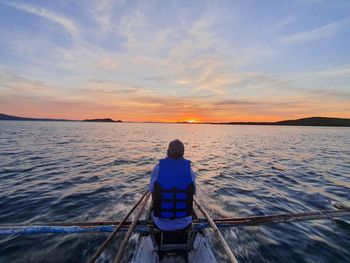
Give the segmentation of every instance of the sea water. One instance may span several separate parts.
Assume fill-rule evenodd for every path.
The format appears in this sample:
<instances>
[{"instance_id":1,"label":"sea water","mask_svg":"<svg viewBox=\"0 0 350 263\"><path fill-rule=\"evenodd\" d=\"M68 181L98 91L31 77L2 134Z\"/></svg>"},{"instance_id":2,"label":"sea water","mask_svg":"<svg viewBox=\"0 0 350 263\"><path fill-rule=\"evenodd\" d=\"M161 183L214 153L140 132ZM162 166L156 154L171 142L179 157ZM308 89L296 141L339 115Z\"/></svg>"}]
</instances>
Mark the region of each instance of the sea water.
<instances>
[{"instance_id":1,"label":"sea water","mask_svg":"<svg viewBox=\"0 0 350 263\"><path fill-rule=\"evenodd\" d=\"M192 161L192 165L197 175L197 197L214 217L238 217L289 212L301 212L333 208L333 202L339 202L350 206L350 128L266 126L243 126L188 124L118 123L46 122L0 121L0 223L27 223L47 221L90 221L119 220L147 188L151 170L160 158L165 157L167 145L171 140L178 138L184 142L186 149L185 156ZM350 262L350 227L345 224L338 224L329 220L318 220L306 222L275 224L260 226L222 229L223 234L240 262L299 262ZM0 262L85 262L102 243L109 234L44 234L30 236L22 235L0 236ZM119 236L101 257L100 262L111 262L123 236ZM220 261L225 261L225 255L213 238L212 244ZM132 256L137 235L134 235L124 260L128 260Z\"/></svg>"}]
</instances>

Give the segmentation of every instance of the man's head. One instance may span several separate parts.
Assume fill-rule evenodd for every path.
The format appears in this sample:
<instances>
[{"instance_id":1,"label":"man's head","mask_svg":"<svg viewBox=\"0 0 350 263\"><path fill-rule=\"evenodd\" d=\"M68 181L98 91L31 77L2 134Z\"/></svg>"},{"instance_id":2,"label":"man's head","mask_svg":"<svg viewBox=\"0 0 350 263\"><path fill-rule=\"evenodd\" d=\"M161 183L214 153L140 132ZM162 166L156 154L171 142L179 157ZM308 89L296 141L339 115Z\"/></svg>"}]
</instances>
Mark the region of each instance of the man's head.
<instances>
[{"instance_id":1,"label":"man's head","mask_svg":"<svg viewBox=\"0 0 350 263\"><path fill-rule=\"evenodd\" d=\"M171 141L169 144L167 152L168 157L172 158L173 159L179 159L183 157L184 155L184 144L179 140L178 139Z\"/></svg>"}]
</instances>

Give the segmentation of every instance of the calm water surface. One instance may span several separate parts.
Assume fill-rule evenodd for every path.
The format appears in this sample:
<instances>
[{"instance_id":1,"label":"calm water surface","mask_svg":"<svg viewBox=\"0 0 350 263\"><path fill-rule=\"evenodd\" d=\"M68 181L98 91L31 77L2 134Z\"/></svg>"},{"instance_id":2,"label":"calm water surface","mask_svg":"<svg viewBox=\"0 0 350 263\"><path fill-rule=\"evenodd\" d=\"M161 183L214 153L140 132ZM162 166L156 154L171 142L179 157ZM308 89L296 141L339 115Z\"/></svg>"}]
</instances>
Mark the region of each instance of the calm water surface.
<instances>
[{"instance_id":1,"label":"calm water surface","mask_svg":"<svg viewBox=\"0 0 350 263\"><path fill-rule=\"evenodd\" d=\"M51 221L119 220L141 195L148 183L151 169L166 152L168 142L176 138L183 140L186 146L186 157L192 160L198 179L198 196L213 216L243 216L287 212L299 212L321 209L332 209L332 201L338 201L350 206L350 128L191 125L177 124L78 123L62 122L16 122L0 121L0 223ZM252 227L225 229L223 233L240 262L285 262L350 262L350 229L325 219L320 221ZM0 236L0 262L84 262L101 244L108 234L58 235L47 234L31 236ZM110 262L120 241L119 236L111 248L103 254L99 262ZM216 252L224 263L225 259L219 246L212 240L213 246L217 246ZM133 250L132 244L124 261L131 257ZM138 238L134 234L133 243Z\"/></svg>"}]
</instances>

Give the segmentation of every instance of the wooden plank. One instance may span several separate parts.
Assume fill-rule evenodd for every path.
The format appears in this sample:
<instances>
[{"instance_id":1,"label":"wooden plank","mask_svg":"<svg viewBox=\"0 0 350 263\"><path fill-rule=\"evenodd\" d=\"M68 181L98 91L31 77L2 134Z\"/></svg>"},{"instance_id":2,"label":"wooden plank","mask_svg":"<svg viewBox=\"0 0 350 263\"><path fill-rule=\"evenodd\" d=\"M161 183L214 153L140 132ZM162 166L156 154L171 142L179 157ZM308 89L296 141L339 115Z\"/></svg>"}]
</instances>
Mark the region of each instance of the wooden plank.
<instances>
[{"instance_id":1,"label":"wooden plank","mask_svg":"<svg viewBox=\"0 0 350 263\"><path fill-rule=\"evenodd\" d=\"M238 263L238 262L232 251L225 240L221 233L212 219L208 213L204 208L198 201L196 197L194 195L194 201L197 206L206 218L214 231L214 232L217 237L219 241L222 245L226 253L229 258L231 263Z\"/></svg>"},{"instance_id":2,"label":"wooden plank","mask_svg":"<svg viewBox=\"0 0 350 263\"><path fill-rule=\"evenodd\" d=\"M116 257L114 261L116 263L120 263L121 261L122 256L128 243L132 233L134 230L139 219L150 196L150 192L148 192L141 204L139 210L135 216L135 217L127 232L125 237L120 246Z\"/></svg>"},{"instance_id":3,"label":"wooden plank","mask_svg":"<svg viewBox=\"0 0 350 263\"><path fill-rule=\"evenodd\" d=\"M112 241L115 236L119 231L122 227L123 225L132 213L145 197L148 196L147 199L147 201L150 194L148 190L142 195L142 196L134 205L125 216L122 221L119 222L116 228L105 241L91 258L90 258L88 262L90 263L94 263L96 260L108 246Z\"/></svg>"}]
</instances>

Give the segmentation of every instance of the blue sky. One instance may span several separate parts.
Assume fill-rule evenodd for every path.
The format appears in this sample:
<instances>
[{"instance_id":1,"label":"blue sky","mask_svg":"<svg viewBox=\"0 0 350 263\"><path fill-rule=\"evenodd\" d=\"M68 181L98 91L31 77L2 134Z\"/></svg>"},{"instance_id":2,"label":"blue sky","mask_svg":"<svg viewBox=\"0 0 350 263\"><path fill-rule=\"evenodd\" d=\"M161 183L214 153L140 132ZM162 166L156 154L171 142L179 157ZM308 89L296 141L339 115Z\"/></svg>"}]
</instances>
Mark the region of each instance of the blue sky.
<instances>
[{"instance_id":1,"label":"blue sky","mask_svg":"<svg viewBox=\"0 0 350 263\"><path fill-rule=\"evenodd\" d=\"M198 121L243 121L274 120L312 116L329 116L350 117L350 0L240 1L115 1L108 0L92 1L12 1L2 0L0 6L0 112L24 116L71 118L107 117L135 121L178 121L194 119Z\"/></svg>"}]
</instances>

